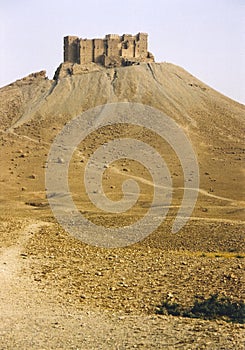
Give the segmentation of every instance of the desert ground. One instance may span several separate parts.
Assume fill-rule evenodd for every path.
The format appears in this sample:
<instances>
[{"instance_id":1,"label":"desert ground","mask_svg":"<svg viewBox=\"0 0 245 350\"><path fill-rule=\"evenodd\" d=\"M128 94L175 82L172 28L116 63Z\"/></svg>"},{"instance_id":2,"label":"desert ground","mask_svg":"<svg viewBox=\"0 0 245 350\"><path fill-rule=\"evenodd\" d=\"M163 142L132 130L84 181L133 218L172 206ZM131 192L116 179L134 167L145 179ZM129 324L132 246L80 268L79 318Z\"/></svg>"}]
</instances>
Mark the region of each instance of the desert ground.
<instances>
[{"instance_id":1,"label":"desert ground","mask_svg":"<svg viewBox=\"0 0 245 350\"><path fill-rule=\"evenodd\" d=\"M215 293L235 302L244 301L244 230L244 159L245 147L243 138L245 107L215 91L181 68L167 63L152 63L129 67L106 69L91 65L82 71L74 64L74 75L68 75L64 64L56 80L47 79L44 72L36 73L0 89L0 154L1 158L0 187L0 349L210 349L244 349L244 324L222 318L210 319L181 317L156 312L165 300L188 308L198 298L208 298ZM119 137L136 138L158 150L168 165L173 183L173 199L166 218L160 226L142 241L122 248L104 248L88 245L65 231L54 216L48 202L45 184L45 173L49 151L55 137L68 121L92 107L113 102L137 102L157 108L172 118L181 126L192 143L198 160L200 179L197 202L188 223L176 234L170 232L183 195L184 181L180 161L169 145L149 130L125 125L101 128L87 137L75 150L69 166L69 184L73 199L82 214L96 224L108 227L119 227L133 223L145 215L152 200L154 185L149 171L133 160L121 159L114 162L104 171L103 188L109 199L118 200L122 197L122 182L130 178L137 181L141 191L138 201L133 208L121 214L105 213L91 203L82 181L87 161L96 149L105 142Z\"/></svg>"}]
</instances>

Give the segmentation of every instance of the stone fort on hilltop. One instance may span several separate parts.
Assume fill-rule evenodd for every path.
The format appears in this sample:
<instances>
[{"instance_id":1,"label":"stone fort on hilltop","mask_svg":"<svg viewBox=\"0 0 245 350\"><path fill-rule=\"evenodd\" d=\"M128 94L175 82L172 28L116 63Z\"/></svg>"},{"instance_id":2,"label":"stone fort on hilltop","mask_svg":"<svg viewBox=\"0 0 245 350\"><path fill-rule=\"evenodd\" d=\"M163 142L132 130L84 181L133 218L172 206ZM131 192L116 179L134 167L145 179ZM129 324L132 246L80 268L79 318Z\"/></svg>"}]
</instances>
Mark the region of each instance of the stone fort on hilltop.
<instances>
[{"instance_id":1,"label":"stone fort on hilltop","mask_svg":"<svg viewBox=\"0 0 245 350\"><path fill-rule=\"evenodd\" d=\"M88 64L92 62L102 65L106 67L126 66L140 63L141 62L154 62L154 57L148 50L148 34L144 33L139 33L135 35L127 34L120 36L116 34L107 34L104 39L83 39L76 36L68 36L64 37L64 62L76 63L81 65Z\"/></svg>"}]
</instances>

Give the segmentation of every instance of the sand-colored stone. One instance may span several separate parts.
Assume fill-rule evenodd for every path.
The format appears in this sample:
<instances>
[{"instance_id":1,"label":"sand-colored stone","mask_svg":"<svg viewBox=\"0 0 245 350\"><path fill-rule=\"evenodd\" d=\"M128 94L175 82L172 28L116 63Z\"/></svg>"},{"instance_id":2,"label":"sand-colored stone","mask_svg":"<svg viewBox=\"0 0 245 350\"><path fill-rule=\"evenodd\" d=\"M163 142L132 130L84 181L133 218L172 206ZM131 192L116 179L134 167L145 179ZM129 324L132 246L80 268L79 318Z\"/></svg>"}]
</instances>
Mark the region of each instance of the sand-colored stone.
<instances>
[{"instance_id":1,"label":"sand-colored stone","mask_svg":"<svg viewBox=\"0 0 245 350\"><path fill-rule=\"evenodd\" d=\"M107 34L104 39L83 39L76 36L66 36L64 39L64 62L68 62L81 64L81 65L93 62L100 64L106 67L112 67L124 65L130 65L141 62L154 62L154 57L148 50L148 34L144 33L139 33L134 36L130 34L124 34L120 36L116 34Z\"/></svg>"}]
</instances>

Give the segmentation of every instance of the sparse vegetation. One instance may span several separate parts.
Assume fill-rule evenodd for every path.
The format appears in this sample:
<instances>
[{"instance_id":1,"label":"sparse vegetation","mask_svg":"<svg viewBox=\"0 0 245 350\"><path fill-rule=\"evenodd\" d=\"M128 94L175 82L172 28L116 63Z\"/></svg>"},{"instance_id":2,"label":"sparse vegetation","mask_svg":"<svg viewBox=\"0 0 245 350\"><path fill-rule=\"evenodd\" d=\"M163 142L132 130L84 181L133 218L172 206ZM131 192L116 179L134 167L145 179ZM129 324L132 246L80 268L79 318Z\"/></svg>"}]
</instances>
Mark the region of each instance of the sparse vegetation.
<instances>
[{"instance_id":1,"label":"sparse vegetation","mask_svg":"<svg viewBox=\"0 0 245 350\"><path fill-rule=\"evenodd\" d=\"M192 318L213 319L221 318L228 321L240 323L245 323L245 305L243 301L233 301L229 298L219 297L218 294L214 294L207 299L201 300L196 300L193 306L189 307L185 307L177 303L168 301L169 300L164 301L161 306L157 308L157 314L164 314L176 316L180 316Z\"/></svg>"}]
</instances>

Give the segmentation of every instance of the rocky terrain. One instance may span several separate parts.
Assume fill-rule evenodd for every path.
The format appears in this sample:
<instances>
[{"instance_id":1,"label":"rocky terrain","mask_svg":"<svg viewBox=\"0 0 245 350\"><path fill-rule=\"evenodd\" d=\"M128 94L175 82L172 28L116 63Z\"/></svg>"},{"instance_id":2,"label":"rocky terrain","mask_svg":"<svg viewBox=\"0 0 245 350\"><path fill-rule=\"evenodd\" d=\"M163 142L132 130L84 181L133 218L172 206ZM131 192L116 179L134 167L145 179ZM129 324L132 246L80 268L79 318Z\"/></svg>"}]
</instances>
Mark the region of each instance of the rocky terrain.
<instances>
[{"instance_id":1,"label":"rocky terrain","mask_svg":"<svg viewBox=\"0 0 245 350\"><path fill-rule=\"evenodd\" d=\"M0 89L0 152L1 160L0 183L0 282L0 337L1 349L233 349L244 349L244 325L221 319L209 320L161 315L155 313L163 301L168 300L184 306L192 305L198 297L207 298L216 293L236 302L244 299L244 171L243 167L245 147L243 139L245 107L215 91L181 68L168 63L143 63L135 66L106 69L93 64L86 66L64 64L59 67L53 80L47 79L44 71L29 76ZM104 191L111 199L118 200L122 197L121 184L125 179L136 178L141 190L139 200L131 210L121 214L106 213L92 205L81 181L88 159L98 146L109 140L119 137L137 138L158 150L169 166L173 183L173 199L166 219L160 227L142 241L127 247L106 249L87 245L68 234L57 222L49 206L45 189L45 172L49 150L55 137L67 122L90 108L112 102L135 102L149 105L165 113L181 126L191 141L198 160L200 175L200 186L196 206L188 223L176 234L171 234L171 227L181 202L184 183L180 162L168 144L148 130L122 125L101 128L97 133L90 134L77 148L73 155L69 169L69 183L74 201L81 212L94 223L111 227L128 225L144 216L152 200L153 188L151 175L140 163L124 159L116 161L106 170L103 180Z\"/></svg>"}]
</instances>

